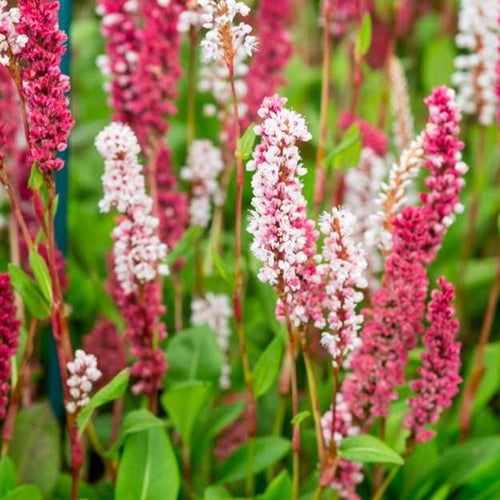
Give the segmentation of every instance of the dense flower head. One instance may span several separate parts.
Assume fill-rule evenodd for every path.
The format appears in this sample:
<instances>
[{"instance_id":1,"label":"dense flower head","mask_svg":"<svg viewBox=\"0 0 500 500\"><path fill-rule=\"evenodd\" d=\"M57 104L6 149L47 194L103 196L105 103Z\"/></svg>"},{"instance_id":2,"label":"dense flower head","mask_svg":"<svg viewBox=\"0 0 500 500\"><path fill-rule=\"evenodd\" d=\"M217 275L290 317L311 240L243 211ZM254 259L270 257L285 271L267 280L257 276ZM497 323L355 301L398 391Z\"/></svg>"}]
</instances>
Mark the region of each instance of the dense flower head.
<instances>
[{"instance_id":1,"label":"dense flower head","mask_svg":"<svg viewBox=\"0 0 500 500\"><path fill-rule=\"evenodd\" d=\"M447 87L437 87L425 101L429 109L429 118L427 126L424 132L424 149L426 157L425 166L430 172L424 183L428 191L421 194L421 200L425 207L428 227L428 240L426 244L427 262L432 261L441 245L445 232L455 219L455 214L463 212L463 207L459 200L460 191L465 183L463 176L468 168L462 160L461 151L465 145L458 139L461 116L459 105L455 101L455 92Z\"/></svg>"},{"instance_id":2,"label":"dense flower head","mask_svg":"<svg viewBox=\"0 0 500 500\"><path fill-rule=\"evenodd\" d=\"M231 368L228 361L229 342L231 333L230 320L232 316L232 308L228 296L223 294L215 294L210 292L201 298L195 298L191 305L192 310L191 321L194 326L204 325L208 325L213 331L223 356L223 361L219 383L222 389L228 389L231 385L230 374L231 376Z\"/></svg>"},{"instance_id":3,"label":"dense flower head","mask_svg":"<svg viewBox=\"0 0 500 500\"><path fill-rule=\"evenodd\" d=\"M350 126L356 124L359 128L363 147L372 149L378 156L384 157L387 151L387 139L384 133L378 130L367 122L359 117L348 111L345 111L340 118L340 126L346 131Z\"/></svg>"},{"instance_id":4,"label":"dense flower head","mask_svg":"<svg viewBox=\"0 0 500 500\"><path fill-rule=\"evenodd\" d=\"M350 361L351 371L344 381L342 392L353 414L363 425L369 426L375 416L387 417L390 403L396 398L395 389L404 383L404 374L409 352L416 347L418 337L422 331L428 282L423 264L424 254L422 250L426 235L426 227L423 208L407 207L394 221L393 250L385 265L385 275L381 288L375 291L371 307L364 312L366 320L361 335L361 345L352 355Z\"/></svg>"},{"instance_id":5,"label":"dense flower head","mask_svg":"<svg viewBox=\"0 0 500 500\"><path fill-rule=\"evenodd\" d=\"M219 1L211 0L199 0L199 5L206 10L207 20L204 26L208 30L204 38L201 43L203 60L207 62L217 60L223 60L229 65L233 64L234 55L241 47L249 58L256 48L257 38L250 34L252 30L251 26L243 22L236 24L235 20L236 16L246 17L250 12L250 8L243 2L232 0L223 0Z\"/></svg>"},{"instance_id":6,"label":"dense flower head","mask_svg":"<svg viewBox=\"0 0 500 500\"><path fill-rule=\"evenodd\" d=\"M273 95L277 88L285 83L283 71L292 53L291 35L286 28L291 16L291 0L262 0L259 4L258 19L257 24L259 31L259 49L253 58L247 75L245 79L248 89L245 99L248 109L247 122L256 120L258 110L263 100L267 96Z\"/></svg>"},{"instance_id":7,"label":"dense flower head","mask_svg":"<svg viewBox=\"0 0 500 500\"><path fill-rule=\"evenodd\" d=\"M221 150L217 147L209 140L196 140L192 143L188 154L187 165L181 170L180 175L181 179L189 183L191 195L190 210L190 225L205 228L209 225L211 211L211 203L219 204L223 201L218 179L224 168L224 164Z\"/></svg>"},{"instance_id":8,"label":"dense flower head","mask_svg":"<svg viewBox=\"0 0 500 500\"><path fill-rule=\"evenodd\" d=\"M14 294L8 273L0 273L0 421L5 418L10 388L11 366L11 359L17 352L19 341L19 336L21 323L16 317L16 310Z\"/></svg>"},{"instance_id":9,"label":"dense flower head","mask_svg":"<svg viewBox=\"0 0 500 500\"><path fill-rule=\"evenodd\" d=\"M103 376L96 382L96 390L106 385L126 366L125 349L123 341L115 324L111 321L107 319L99 319L91 332L83 338L83 346L86 353L93 354L100 362L100 370Z\"/></svg>"},{"instance_id":10,"label":"dense flower head","mask_svg":"<svg viewBox=\"0 0 500 500\"><path fill-rule=\"evenodd\" d=\"M113 206L121 213L125 213L132 207L138 205L145 205L149 202L145 198L145 183L141 165L138 160L138 156L141 150L134 132L126 125L114 122L101 131L95 141L96 148L105 160L105 171L102 177L104 192L104 197L99 204L101 211L108 213Z\"/></svg>"},{"instance_id":11,"label":"dense flower head","mask_svg":"<svg viewBox=\"0 0 500 500\"><path fill-rule=\"evenodd\" d=\"M68 99L65 94L70 91L69 77L61 73L60 67L61 57L66 52L65 44L67 37L58 27L58 16L59 2L55 0L19 0L20 19L16 29L19 34L28 36L28 41L19 55L23 62L22 76L24 97L26 102L29 130L30 162L36 162L41 173L59 170L65 165L62 159L55 157L57 153L66 150L69 134L74 124L68 105Z\"/></svg>"},{"instance_id":12,"label":"dense flower head","mask_svg":"<svg viewBox=\"0 0 500 500\"><path fill-rule=\"evenodd\" d=\"M97 359L94 355L85 353L85 350L77 349L73 361L67 362L67 369L70 375L66 383L72 400L66 402L66 410L70 413L75 413L88 404L90 400L90 394L93 388L93 384L99 380L102 375L97 366Z\"/></svg>"},{"instance_id":13,"label":"dense flower head","mask_svg":"<svg viewBox=\"0 0 500 500\"><path fill-rule=\"evenodd\" d=\"M151 215L153 202L145 191L145 184L137 158L140 149L135 135L127 125L112 123L99 134L96 140L96 147L105 159L106 169L103 179L105 195L100 204L101 210L107 211L114 205L123 214L112 234L114 242L114 271L125 292L130 293L136 291L139 285L154 281L158 275L168 275L168 267L163 263L167 254L167 246L158 237L159 219Z\"/></svg>"},{"instance_id":14,"label":"dense flower head","mask_svg":"<svg viewBox=\"0 0 500 500\"><path fill-rule=\"evenodd\" d=\"M408 401L410 411L405 420L405 427L410 429L419 443L425 442L433 437L435 433L426 427L436 423L443 410L451 406L453 397L458 393L458 386L461 381L459 373L461 364L460 357L460 343L454 341L460 327L452 303L454 296L454 287L443 278L438 279L439 289L433 290L431 300L428 306L427 318L429 325L422 341L426 349L421 358L422 362L418 370L419 378L410 383L410 388L417 394Z\"/></svg>"},{"instance_id":15,"label":"dense flower head","mask_svg":"<svg viewBox=\"0 0 500 500\"><path fill-rule=\"evenodd\" d=\"M321 232L324 236L322 252L322 258L323 272L328 278L325 285L326 302L324 306L327 311L327 330L322 333L321 343L327 350L332 357L334 365L340 366L350 352L359 345L357 335L364 318L356 313L356 307L363 299L363 293L359 291L367 286L365 275L367 265L362 245L354 240L354 232L357 221L355 216L346 209L333 208L330 212L326 212L321 215L319 225Z\"/></svg>"},{"instance_id":16,"label":"dense flower head","mask_svg":"<svg viewBox=\"0 0 500 500\"><path fill-rule=\"evenodd\" d=\"M405 72L400 60L395 56L389 56L388 67L388 74L391 86L391 105L393 117L393 132L397 146L403 150L407 149L410 145L414 137L414 127L413 118L410 105L410 100Z\"/></svg>"},{"instance_id":17,"label":"dense flower head","mask_svg":"<svg viewBox=\"0 0 500 500\"><path fill-rule=\"evenodd\" d=\"M456 43L459 48L468 52L457 56L455 60L455 67L456 71L452 77L452 81L458 89L457 101L466 114L477 114L480 125L489 125L493 123L497 106L497 98L495 92L495 87L497 80L496 66L498 58L500 28L498 22L500 14L500 5L497 0L461 0L458 25L459 31L456 37Z\"/></svg>"},{"instance_id":18,"label":"dense flower head","mask_svg":"<svg viewBox=\"0 0 500 500\"><path fill-rule=\"evenodd\" d=\"M13 83L7 69L0 65L0 152L0 162L6 157L12 157L15 150L18 129L19 129L18 109L15 91Z\"/></svg>"},{"instance_id":19,"label":"dense flower head","mask_svg":"<svg viewBox=\"0 0 500 500\"><path fill-rule=\"evenodd\" d=\"M191 7L189 7L181 12L178 19L177 28L179 32L184 33L188 33L192 29L198 31L207 23L211 21L211 17L205 8L199 5L194 5Z\"/></svg>"},{"instance_id":20,"label":"dense flower head","mask_svg":"<svg viewBox=\"0 0 500 500\"><path fill-rule=\"evenodd\" d=\"M132 84L137 97L131 104L131 109L137 118L133 127L146 154L148 154L148 142L153 140L151 147L155 148L155 141L163 137L169 127L167 118L174 115L176 111L175 100L178 96L177 85L181 75L180 58L180 36L177 29L179 16L184 7L185 1L179 0L171 0L167 2L155 0L141 0L140 7L142 18L142 25L141 42L136 69L132 76Z\"/></svg>"},{"instance_id":21,"label":"dense flower head","mask_svg":"<svg viewBox=\"0 0 500 500\"><path fill-rule=\"evenodd\" d=\"M373 285L375 274L381 270L381 264L376 242L380 233L380 223L372 216L380 209L377 200L387 169L386 161L380 157L371 149L366 147L362 149L358 165L348 170L345 175L345 187L344 202L347 208L356 216L357 222L354 229L353 237L355 241L363 244L365 249L368 263L368 282Z\"/></svg>"},{"instance_id":22,"label":"dense flower head","mask_svg":"<svg viewBox=\"0 0 500 500\"><path fill-rule=\"evenodd\" d=\"M294 322L308 321L310 311L306 311L306 304L299 304L299 295L306 290L305 283L319 283L320 279L315 264L317 232L314 227L314 222L308 219L306 201L302 193L302 185L300 178L306 173L296 144L299 140L308 141L311 137L303 117L295 112L283 107L287 100L275 95L265 99L259 111L259 115L263 120L261 124L255 127L255 133L263 139L253 152L253 159L247 163L247 170L255 172L252 179L253 199L248 230L254 238L250 249L258 260L263 263L258 275L259 279L277 288L280 296L284 294L289 301L289 313Z\"/></svg>"},{"instance_id":23,"label":"dense flower head","mask_svg":"<svg viewBox=\"0 0 500 500\"><path fill-rule=\"evenodd\" d=\"M332 34L337 37L341 37L345 35L350 25L361 20L368 7L369 3L367 0L323 0L323 19L329 20L329 27Z\"/></svg>"},{"instance_id":24,"label":"dense flower head","mask_svg":"<svg viewBox=\"0 0 500 500\"><path fill-rule=\"evenodd\" d=\"M126 323L124 335L130 344L130 354L136 359L131 368L131 375L134 381L132 387L133 394L153 394L161 388L163 376L167 370L167 366L164 352L160 346L160 342L166 338L166 326L160 319L165 312L165 307L162 303L161 288L157 282L147 283L137 292L125 293L114 272L111 272L108 289L119 309Z\"/></svg>"},{"instance_id":25,"label":"dense flower head","mask_svg":"<svg viewBox=\"0 0 500 500\"><path fill-rule=\"evenodd\" d=\"M354 423L347 404L343 401L342 394L338 393L335 406L335 419L331 408L321 418L321 425L325 444L328 449L333 438L337 448L338 448L345 437L359 434L360 430ZM348 500L359 500L360 497L356 494L356 487L363 479L362 468L362 464L343 459L339 459L334 476L330 482L330 486L338 492L340 498Z\"/></svg>"},{"instance_id":26,"label":"dense flower head","mask_svg":"<svg viewBox=\"0 0 500 500\"><path fill-rule=\"evenodd\" d=\"M106 86L110 96L110 104L114 112L113 119L133 125L135 121L132 105L138 98L137 90L133 84L132 77L137 68L141 43L141 35L137 20L138 2L127 0L97 0L97 13L102 16L101 31L106 41L106 55L99 56L97 63L105 77L110 79Z\"/></svg>"},{"instance_id":27,"label":"dense flower head","mask_svg":"<svg viewBox=\"0 0 500 500\"><path fill-rule=\"evenodd\" d=\"M28 37L24 34L19 34L16 30L16 26L19 22L20 18L20 10L17 8L13 8L7 9L8 5L7 0L0 0L0 65L7 66L10 64L9 52L14 55L18 55L28 42Z\"/></svg>"}]
</instances>

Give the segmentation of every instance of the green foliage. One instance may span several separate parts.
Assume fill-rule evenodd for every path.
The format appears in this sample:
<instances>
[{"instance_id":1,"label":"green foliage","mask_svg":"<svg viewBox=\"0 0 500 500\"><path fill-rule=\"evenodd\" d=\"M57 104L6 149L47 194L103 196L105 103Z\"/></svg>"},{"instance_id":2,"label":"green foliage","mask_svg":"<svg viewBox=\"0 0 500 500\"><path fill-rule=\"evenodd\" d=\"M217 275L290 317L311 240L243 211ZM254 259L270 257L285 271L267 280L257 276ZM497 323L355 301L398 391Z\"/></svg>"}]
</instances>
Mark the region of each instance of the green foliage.
<instances>
[{"instance_id":1,"label":"green foliage","mask_svg":"<svg viewBox=\"0 0 500 500\"><path fill-rule=\"evenodd\" d=\"M339 450L339 454L342 458L356 462L367 463L390 463L398 465L402 465L405 461L399 455L382 441L374 436L365 434L363 435L355 435L344 438L341 443Z\"/></svg>"},{"instance_id":2,"label":"green foliage","mask_svg":"<svg viewBox=\"0 0 500 500\"><path fill-rule=\"evenodd\" d=\"M14 463L8 456L3 456L0 460L0 498L8 492L16 487L17 483L17 475Z\"/></svg>"},{"instance_id":3,"label":"green foliage","mask_svg":"<svg viewBox=\"0 0 500 500\"><path fill-rule=\"evenodd\" d=\"M277 334L273 340L262 354L254 368L252 374L253 384L255 396L258 398L268 392L273 386L278 376L281 365L281 360L283 352L283 338Z\"/></svg>"}]
</instances>

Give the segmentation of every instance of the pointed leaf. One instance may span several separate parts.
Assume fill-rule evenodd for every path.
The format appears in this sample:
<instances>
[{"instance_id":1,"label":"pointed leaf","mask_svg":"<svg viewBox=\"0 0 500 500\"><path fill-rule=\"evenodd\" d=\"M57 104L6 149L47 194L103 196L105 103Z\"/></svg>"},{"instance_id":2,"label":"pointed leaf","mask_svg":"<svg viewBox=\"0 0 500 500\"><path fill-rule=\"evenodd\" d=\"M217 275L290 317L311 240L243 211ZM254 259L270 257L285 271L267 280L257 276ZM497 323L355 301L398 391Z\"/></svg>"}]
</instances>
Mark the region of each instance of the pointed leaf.
<instances>
[{"instance_id":1,"label":"pointed leaf","mask_svg":"<svg viewBox=\"0 0 500 500\"><path fill-rule=\"evenodd\" d=\"M280 335L276 335L273 340L262 354L256 364L253 370L252 375L255 397L259 397L268 392L272 387L279 373L283 351L283 340Z\"/></svg>"},{"instance_id":2,"label":"pointed leaf","mask_svg":"<svg viewBox=\"0 0 500 500\"><path fill-rule=\"evenodd\" d=\"M381 440L370 435L355 435L349 436L343 439L340 446L339 453L340 457L351 461L363 463L391 463L400 465L404 463L403 458Z\"/></svg>"},{"instance_id":3,"label":"pointed leaf","mask_svg":"<svg viewBox=\"0 0 500 500\"><path fill-rule=\"evenodd\" d=\"M49 305L52 305L53 298L52 291L52 284L48 268L46 263L42 256L34 249L30 249L29 254L29 259L30 267L33 273L33 275L44 297Z\"/></svg>"}]
</instances>

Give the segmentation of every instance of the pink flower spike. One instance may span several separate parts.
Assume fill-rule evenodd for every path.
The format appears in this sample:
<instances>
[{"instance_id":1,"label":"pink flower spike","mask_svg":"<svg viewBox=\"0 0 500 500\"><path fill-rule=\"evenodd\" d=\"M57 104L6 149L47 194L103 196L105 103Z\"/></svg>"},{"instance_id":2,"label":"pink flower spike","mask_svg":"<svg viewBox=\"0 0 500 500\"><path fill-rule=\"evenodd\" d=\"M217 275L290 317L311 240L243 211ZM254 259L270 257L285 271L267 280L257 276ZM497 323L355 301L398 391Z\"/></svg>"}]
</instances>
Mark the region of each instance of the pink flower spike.
<instances>
[{"instance_id":1,"label":"pink flower spike","mask_svg":"<svg viewBox=\"0 0 500 500\"><path fill-rule=\"evenodd\" d=\"M10 389L11 367L11 358L17 353L21 323L16 317L16 309L14 295L10 280L9 275L5 273L0 273L0 421L4 419L6 415L6 410Z\"/></svg>"},{"instance_id":2,"label":"pink flower spike","mask_svg":"<svg viewBox=\"0 0 500 500\"><path fill-rule=\"evenodd\" d=\"M65 44L67 37L58 27L58 18L59 2L55 0L19 0L20 19L17 28L17 33L28 36L28 41L20 53L20 57L24 63L22 74L24 95L27 107L27 116L29 124L30 162L37 162L38 168L42 173L60 170L64 166L62 158L56 158L56 153L66 150L69 135L74 123L68 107L68 99L65 94L70 90L69 77L61 73L60 68L61 57L66 51Z\"/></svg>"},{"instance_id":3,"label":"pink flower spike","mask_svg":"<svg viewBox=\"0 0 500 500\"><path fill-rule=\"evenodd\" d=\"M436 424L442 411L451 406L453 397L458 393L458 387L462 379L459 374L461 364L460 359L460 343L455 341L459 326L452 303L454 299L454 287L443 278L439 278L438 283L440 289L434 290L428 307L427 318L430 324L422 340L427 351L422 354L422 363L418 371L420 378L410 382L410 388L417 394L408 401L410 410L405 420L405 428L410 429L415 436L418 443L422 443L434 437L434 432L428 429L428 425Z\"/></svg>"}]
</instances>

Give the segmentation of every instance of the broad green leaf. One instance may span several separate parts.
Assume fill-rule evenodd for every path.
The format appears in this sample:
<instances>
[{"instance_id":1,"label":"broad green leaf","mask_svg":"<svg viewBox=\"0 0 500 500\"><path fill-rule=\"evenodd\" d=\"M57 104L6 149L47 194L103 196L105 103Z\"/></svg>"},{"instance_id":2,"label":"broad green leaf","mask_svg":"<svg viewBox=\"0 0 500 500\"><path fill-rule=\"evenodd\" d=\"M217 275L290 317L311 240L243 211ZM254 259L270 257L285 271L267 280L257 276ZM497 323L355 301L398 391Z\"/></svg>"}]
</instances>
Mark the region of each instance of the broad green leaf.
<instances>
[{"instance_id":1,"label":"broad green leaf","mask_svg":"<svg viewBox=\"0 0 500 500\"><path fill-rule=\"evenodd\" d=\"M167 374L168 380L180 381L197 380L211 381L215 382L219 380L222 363L222 356L220 348L217 343L214 332L207 326L201 326L182 331L175 335L170 342L167 349L167 358L169 361L169 370Z\"/></svg>"},{"instance_id":2,"label":"broad green leaf","mask_svg":"<svg viewBox=\"0 0 500 500\"><path fill-rule=\"evenodd\" d=\"M213 500L234 499L231 495L223 486L219 485L214 485L207 488L204 493L203 500Z\"/></svg>"},{"instance_id":3,"label":"broad green leaf","mask_svg":"<svg viewBox=\"0 0 500 500\"><path fill-rule=\"evenodd\" d=\"M298 413L298 414L293 417L291 421L292 425L300 424L301 423L305 420L310 417L311 414L310 411L304 411Z\"/></svg>"},{"instance_id":4,"label":"broad green leaf","mask_svg":"<svg viewBox=\"0 0 500 500\"><path fill-rule=\"evenodd\" d=\"M165 427L165 423L147 410L143 409L139 409L127 413L122 424L119 437L115 444L110 449L107 454L110 456L116 454L125 441L128 435L138 432L144 431L153 428L158 428Z\"/></svg>"},{"instance_id":5,"label":"broad green leaf","mask_svg":"<svg viewBox=\"0 0 500 500\"><path fill-rule=\"evenodd\" d=\"M212 259L215 266L222 279L230 286L233 287L234 283L229 274L221 258L215 249L212 249L211 252Z\"/></svg>"},{"instance_id":6,"label":"broad green leaf","mask_svg":"<svg viewBox=\"0 0 500 500\"><path fill-rule=\"evenodd\" d=\"M367 12L364 16L362 22L360 30L357 36L356 42L356 46L355 50L358 57L361 58L365 56L370 48L371 44L372 36L372 23L370 14Z\"/></svg>"},{"instance_id":7,"label":"broad green leaf","mask_svg":"<svg viewBox=\"0 0 500 500\"><path fill-rule=\"evenodd\" d=\"M8 456L3 456L0 460L0 496L5 495L9 491L15 488L17 484L17 475L14 463Z\"/></svg>"},{"instance_id":8,"label":"broad green leaf","mask_svg":"<svg viewBox=\"0 0 500 500\"><path fill-rule=\"evenodd\" d=\"M32 315L39 319L47 319L50 315L50 307L36 283L20 268L12 264L8 264L8 270L11 281L13 287L19 294Z\"/></svg>"},{"instance_id":9,"label":"broad green leaf","mask_svg":"<svg viewBox=\"0 0 500 500\"><path fill-rule=\"evenodd\" d=\"M120 372L105 386L94 395L80 413L77 418L78 429L81 434L84 430L95 409L105 404L121 397L125 392L129 382L130 374L128 369L125 369Z\"/></svg>"},{"instance_id":10,"label":"broad green leaf","mask_svg":"<svg viewBox=\"0 0 500 500\"><path fill-rule=\"evenodd\" d=\"M282 500L289 499L293 498L293 486L292 481L287 471L283 470L269 485L264 494L259 497L259 500Z\"/></svg>"},{"instance_id":11,"label":"broad green leaf","mask_svg":"<svg viewBox=\"0 0 500 500\"><path fill-rule=\"evenodd\" d=\"M252 123L247 129L239 141L238 140L239 149L241 156L244 161L251 157L256 139L256 135L254 131L254 126Z\"/></svg>"},{"instance_id":12,"label":"broad green leaf","mask_svg":"<svg viewBox=\"0 0 500 500\"><path fill-rule=\"evenodd\" d=\"M30 267L33 273L33 275L44 297L49 305L52 305L53 298L52 293L52 284L48 268L46 263L42 256L34 249L30 249L29 254L29 259Z\"/></svg>"},{"instance_id":13,"label":"broad green leaf","mask_svg":"<svg viewBox=\"0 0 500 500\"><path fill-rule=\"evenodd\" d=\"M39 190L42 186L44 183L43 175L42 174L39 170L36 162L35 161L32 165L28 182L28 187L33 190Z\"/></svg>"},{"instance_id":14,"label":"broad green leaf","mask_svg":"<svg viewBox=\"0 0 500 500\"><path fill-rule=\"evenodd\" d=\"M174 264L179 258L185 255L189 248L193 246L196 241L200 238L203 233L203 229L201 227L193 226L186 230L186 231L182 237L177 243L170 251L167 257L167 263L169 266Z\"/></svg>"},{"instance_id":15,"label":"broad green leaf","mask_svg":"<svg viewBox=\"0 0 500 500\"><path fill-rule=\"evenodd\" d=\"M126 439L124 450L119 463L117 477L115 498L121 500L177 500L180 486L180 477L178 464L169 438L165 430L160 428L151 428L147 430L130 434Z\"/></svg>"},{"instance_id":16,"label":"broad green leaf","mask_svg":"<svg viewBox=\"0 0 500 500\"><path fill-rule=\"evenodd\" d=\"M10 491L4 496L0 500L42 500L42 495L40 491L36 486L32 485L22 485Z\"/></svg>"},{"instance_id":17,"label":"broad green leaf","mask_svg":"<svg viewBox=\"0 0 500 500\"><path fill-rule=\"evenodd\" d=\"M201 411L207 407L212 393L212 387L210 383L199 381L190 381L183 383L174 385L166 392L162 395L161 400L163 406L168 413L174 426L179 433L184 444L190 445L194 427L200 415Z\"/></svg>"},{"instance_id":18,"label":"broad green leaf","mask_svg":"<svg viewBox=\"0 0 500 500\"><path fill-rule=\"evenodd\" d=\"M19 412L16 423L12 441L8 452L16 467L19 483L26 483L33 484L39 487L44 496L49 496L56 484L60 468L60 430L58 422L47 405L43 404L36 404Z\"/></svg>"},{"instance_id":19,"label":"broad green leaf","mask_svg":"<svg viewBox=\"0 0 500 500\"><path fill-rule=\"evenodd\" d=\"M343 439L340 445L339 452L339 456L347 460L363 463L391 463L400 465L404 463L403 458L388 446L381 440L370 435L356 435L350 436Z\"/></svg>"},{"instance_id":20,"label":"broad green leaf","mask_svg":"<svg viewBox=\"0 0 500 500\"><path fill-rule=\"evenodd\" d=\"M283 338L277 334L272 341L259 358L253 370L252 375L253 384L255 396L257 398L268 392L272 387L279 373L281 366L281 361L283 353Z\"/></svg>"},{"instance_id":21,"label":"broad green leaf","mask_svg":"<svg viewBox=\"0 0 500 500\"><path fill-rule=\"evenodd\" d=\"M291 444L289 440L276 436L268 436L264 437L257 437L253 443L253 473L257 474L285 457L291 451ZM243 479L247 474L249 451L250 443L246 443L236 450L222 465L219 472L219 482L230 482Z\"/></svg>"}]
</instances>

